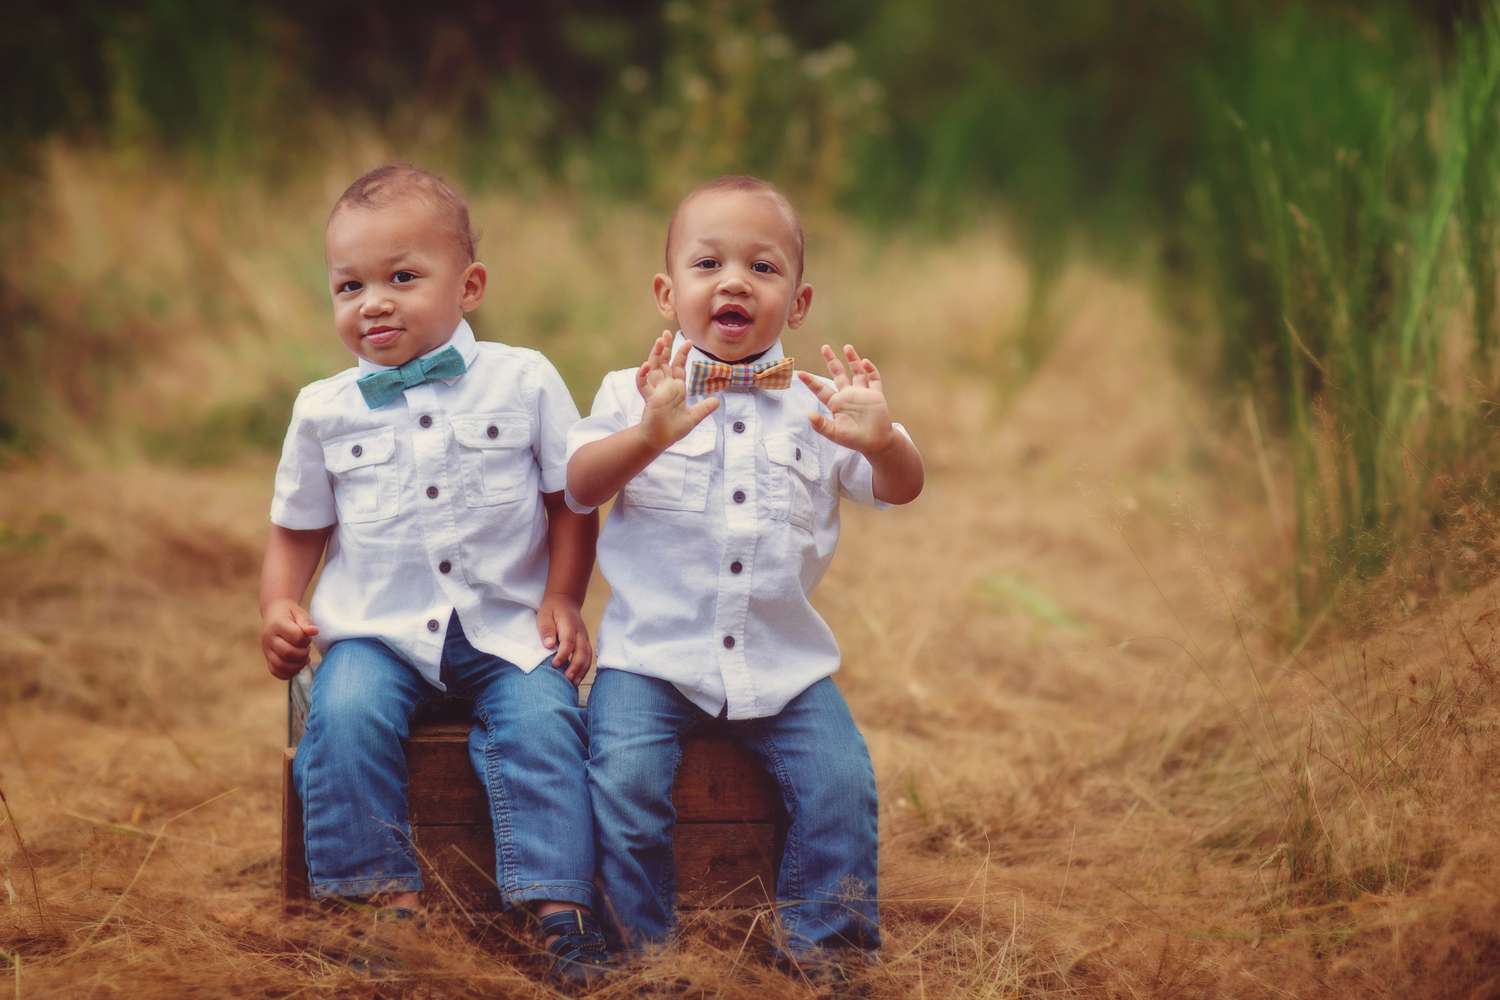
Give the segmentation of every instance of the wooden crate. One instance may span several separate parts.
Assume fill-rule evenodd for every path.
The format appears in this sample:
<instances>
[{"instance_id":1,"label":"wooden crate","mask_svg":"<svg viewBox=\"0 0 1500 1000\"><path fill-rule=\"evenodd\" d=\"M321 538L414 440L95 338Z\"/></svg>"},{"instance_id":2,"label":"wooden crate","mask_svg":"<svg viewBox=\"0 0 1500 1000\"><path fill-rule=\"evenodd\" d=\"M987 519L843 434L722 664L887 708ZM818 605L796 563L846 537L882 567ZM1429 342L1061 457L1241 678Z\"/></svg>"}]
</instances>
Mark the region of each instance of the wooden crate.
<instances>
[{"instance_id":1,"label":"wooden crate","mask_svg":"<svg viewBox=\"0 0 1500 1000\"><path fill-rule=\"evenodd\" d=\"M753 755L722 735L697 735L684 740L683 756L673 793L678 819L674 840L681 906L754 906L772 899L785 830L778 788ZM488 808L483 788L470 765L467 748L468 722L455 717L466 711L461 704L449 704L416 720L408 746L409 804L414 843L423 872L425 905L441 908L458 903L470 911L492 912L500 907L494 883L494 851ZM289 705L289 746L283 756L282 893L288 905L308 898L301 804L291 778L291 767L307 711L306 670L292 684Z\"/></svg>"}]
</instances>

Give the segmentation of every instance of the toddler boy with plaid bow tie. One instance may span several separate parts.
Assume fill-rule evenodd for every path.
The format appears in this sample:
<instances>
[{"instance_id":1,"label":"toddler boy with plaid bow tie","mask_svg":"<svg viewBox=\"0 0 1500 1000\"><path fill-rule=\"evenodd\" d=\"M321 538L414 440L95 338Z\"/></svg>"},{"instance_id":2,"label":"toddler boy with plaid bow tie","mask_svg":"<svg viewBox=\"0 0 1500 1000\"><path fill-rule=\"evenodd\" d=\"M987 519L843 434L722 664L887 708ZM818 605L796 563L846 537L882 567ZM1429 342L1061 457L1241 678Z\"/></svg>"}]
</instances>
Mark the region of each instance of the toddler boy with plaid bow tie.
<instances>
[{"instance_id":1,"label":"toddler boy with plaid bow tie","mask_svg":"<svg viewBox=\"0 0 1500 1000\"><path fill-rule=\"evenodd\" d=\"M594 846L586 770L585 725L575 686L591 664L592 652L579 609L592 567L598 518L570 511L563 502L565 433L578 413L556 369L537 352L477 341L463 316L481 303L488 276L476 259L467 206L440 177L400 164L377 169L356 181L334 205L324 238L336 329L358 366L305 387L297 398L277 475L261 589L262 649L272 675L288 680L308 663L310 643L323 650L293 777L304 806L307 868L313 897L368 898L399 919L412 915L422 885L407 812L405 743L415 708L449 689L473 701L476 722L469 739L471 760L488 793L496 850L495 877L504 905L535 908L559 979L585 983L602 972L606 945L592 918ZM309 611L301 606L306 587L327 555Z\"/></svg>"},{"instance_id":2,"label":"toddler boy with plaid bow tie","mask_svg":"<svg viewBox=\"0 0 1500 1000\"><path fill-rule=\"evenodd\" d=\"M759 757L780 787L790 822L776 888L786 958L832 972L841 949L872 952L880 944L876 895L876 796L871 757L831 676L839 664L838 644L808 598L830 562L838 537L840 496L879 506L910 502L923 487L922 459L904 431L890 420L878 368L847 345L841 360L827 344L821 349L832 382L797 372L781 347L782 330L803 324L813 291L802 279L804 239L796 213L778 189L754 178L726 177L701 185L680 203L667 230L666 271L654 277L656 305L682 332L659 337L642 367L607 374L591 411L569 434L568 503L585 511L619 494L600 538L599 562L612 591L600 630L600 668L589 700L590 780L607 917L626 945L661 942L673 928L672 789L683 733L708 725L724 728Z\"/></svg>"}]
</instances>

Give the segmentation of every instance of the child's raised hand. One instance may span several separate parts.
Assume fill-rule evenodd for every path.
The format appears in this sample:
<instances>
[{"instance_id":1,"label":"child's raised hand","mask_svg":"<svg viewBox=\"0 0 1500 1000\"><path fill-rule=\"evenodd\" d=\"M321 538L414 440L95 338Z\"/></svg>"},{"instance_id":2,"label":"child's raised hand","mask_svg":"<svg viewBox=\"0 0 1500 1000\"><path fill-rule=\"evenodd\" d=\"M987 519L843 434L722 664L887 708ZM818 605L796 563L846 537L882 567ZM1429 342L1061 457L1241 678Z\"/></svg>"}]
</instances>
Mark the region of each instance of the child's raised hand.
<instances>
[{"instance_id":1,"label":"child's raised hand","mask_svg":"<svg viewBox=\"0 0 1500 1000\"><path fill-rule=\"evenodd\" d=\"M646 361L641 365L636 374L636 386L642 398L646 399L649 393L648 384L648 377L650 372L669 363L673 334L668 330L664 330L654 343Z\"/></svg>"},{"instance_id":2,"label":"child's raised hand","mask_svg":"<svg viewBox=\"0 0 1500 1000\"><path fill-rule=\"evenodd\" d=\"M831 417L816 411L808 417L814 430L838 444L867 455L881 452L898 437L891 421L878 369L872 361L860 357L852 345L844 345L844 355L848 363L848 370L829 345L824 344L820 350L833 380L831 385L800 370L797 375L831 413Z\"/></svg>"},{"instance_id":3,"label":"child's raised hand","mask_svg":"<svg viewBox=\"0 0 1500 1000\"><path fill-rule=\"evenodd\" d=\"M308 664L312 638L320 632L304 608L292 600L278 600L268 606L264 616L260 639L263 656L272 675L281 680L289 680Z\"/></svg>"},{"instance_id":4,"label":"child's raised hand","mask_svg":"<svg viewBox=\"0 0 1500 1000\"><path fill-rule=\"evenodd\" d=\"M670 334L665 331L655 344L643 367L645 408L640 423L640 428L648 444L657 451L663 450L684 437L719 406L718 396L709 396L691 405L687 405L686 374L686 359L692 345L686 340L668 361L663 343L670 347ZM638 386L642 379L638 373Z\"/></svg>"},{"instance_id":5,"label":"child's raised hand","mask_svg":"<svg viewBox=\"0 0 1500 1000\"><path fill-rule=\"evenodd\" d=\"M593 662L593 650L578 602L570 596L559 593L546 593L540 603L537 614L537 624L544 646L554 651L553 664L555 668L563 670L565 678L576 687L586 674Z\"/></svg>"}]
</instances>

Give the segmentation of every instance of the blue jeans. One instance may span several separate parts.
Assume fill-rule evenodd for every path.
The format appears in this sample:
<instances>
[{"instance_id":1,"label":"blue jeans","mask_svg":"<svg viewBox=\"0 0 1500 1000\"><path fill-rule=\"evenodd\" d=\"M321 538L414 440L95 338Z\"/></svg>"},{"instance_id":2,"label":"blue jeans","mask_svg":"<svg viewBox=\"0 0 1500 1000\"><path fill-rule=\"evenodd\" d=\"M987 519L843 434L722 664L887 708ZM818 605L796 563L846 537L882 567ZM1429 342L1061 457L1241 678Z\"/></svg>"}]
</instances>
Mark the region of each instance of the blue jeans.
<instances>
[{"instance_id":1,"label":"blue jeans","mask_svg":"<svg viewBox=\"0 0 1500 1000\"><path fill-rule=\"evenodd\" d=\"M354 638L331 645L313 679L307 727L294 761L294 779L303 804L306 856L313 897L366 897L379 892L419 891L423 886L412 843L408 811L405 745L416 708L441 694L382 642ZM440 671L449 691L473 701L476 721L468 740L470 760L487 792L494 836L496 881L505 907L539 899L593 905L594 843L586 770L586 729L576 690L548 660L528 674L504 659L475 650L467 641L456 614L450 619Z\"/></svg>"},{"instance_id":2,"label":"blue jeans","mask_svg":"<svg viewBox=\"0 0 1500 1000\"><path fill-rule=\"evenodd\" d=\"M819 948L878 948L876 787L869 752L836 685L826 678L815 683L774 716L750 720L715 720L688 701L670 682L608 668L597 674L588 705L590 742L589 785L593 801L604 910L622 944L636 947L665 940L674 925L675 881L672 840L675 812L671 796L684 734L701 727L718 726L759 757L780 788L790 822L775 891L787 950L792 956L812 956Z\"/></svg>"}]
</instances>

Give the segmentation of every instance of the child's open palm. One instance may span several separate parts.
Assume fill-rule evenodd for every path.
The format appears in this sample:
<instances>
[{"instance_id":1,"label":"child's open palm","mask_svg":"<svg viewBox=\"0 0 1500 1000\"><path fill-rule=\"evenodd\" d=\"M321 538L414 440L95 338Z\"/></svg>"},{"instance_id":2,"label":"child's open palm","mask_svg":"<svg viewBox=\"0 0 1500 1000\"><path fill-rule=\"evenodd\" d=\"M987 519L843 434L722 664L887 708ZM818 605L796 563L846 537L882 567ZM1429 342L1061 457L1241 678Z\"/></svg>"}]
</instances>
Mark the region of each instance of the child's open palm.
<instances>
[{"instance_id":1,"label":"child's open palm","mask_svg":"<svg viewBox=\"0 0 1500 1000\"><path fill-rule=\"evenodd\" d=\"M687 405L686 360L692 345L685 341L673 356L668 359L672 337L671 332L664 332L655 343L649 356L637 374L637 384L646 403L640 426L649 444L658 450L663 450L684 437L719 406L718 396L707 397L691 405Z\"/></svg>"},{"instance_id":2,"label":"child's open palm","mask_svg":"<svg viewBox=\"0 0 1500 1000\"><path fill-rule=\"evenodd\" d=\"M832 377L831 383L799 370L798 376L830 412L831 416L816 412L809 417L812 426L819 433L838 444L867 455L881 451L891 444L896 433L891 421L880 375L874 363L860 356L852 345L844 345L844 355L848 362L847 370L831 347L825 343L820 350Z\"/></svg>"}]
</instances>

